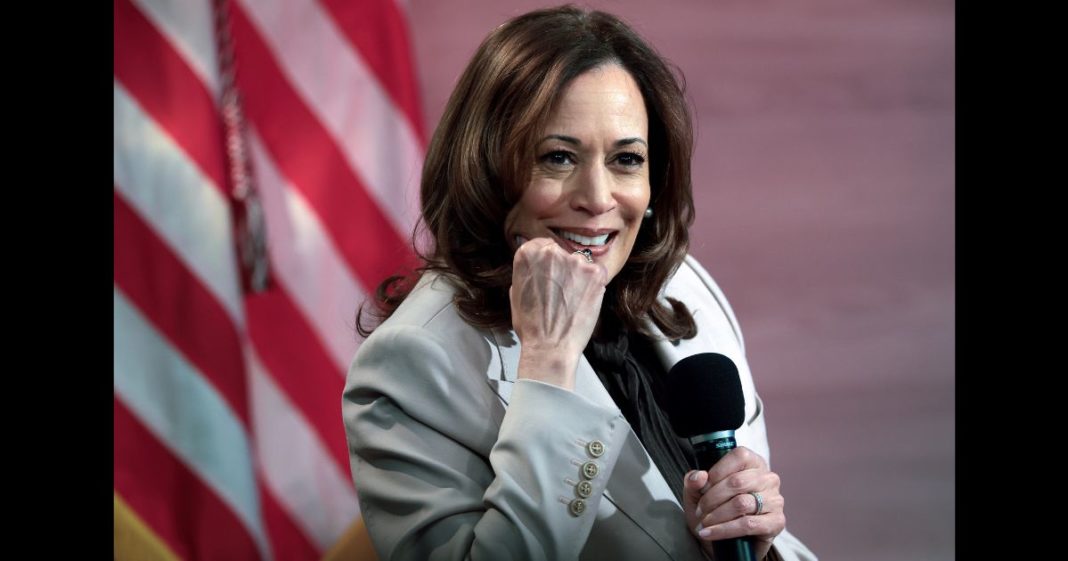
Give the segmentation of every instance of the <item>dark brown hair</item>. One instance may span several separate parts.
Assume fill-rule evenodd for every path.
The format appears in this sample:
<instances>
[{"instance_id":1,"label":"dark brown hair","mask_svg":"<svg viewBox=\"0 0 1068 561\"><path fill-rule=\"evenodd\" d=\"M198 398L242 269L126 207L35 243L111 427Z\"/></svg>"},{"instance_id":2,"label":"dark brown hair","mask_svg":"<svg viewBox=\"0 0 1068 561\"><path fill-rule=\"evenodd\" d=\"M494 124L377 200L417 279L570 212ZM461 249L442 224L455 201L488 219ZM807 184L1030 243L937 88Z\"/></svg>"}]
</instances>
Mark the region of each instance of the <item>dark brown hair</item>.
<instances>
[{"instance_id":1,"label":"dark brown hair","mask_svg":"<svg viewBox=\"0 0 1068 561\"><path fill-rule=\"evenodd\" d=\"M608 63L620 64L635 79L643 97L649 120L649 155L652 217L643 223L628 261L608 287L604 302L628 328L650 336L642 322L646 316L670 339L693 337L697 330L686 306L672 299L669 308L656 300L661 288L682 261L688 250L688 230L694 219L690 169L693 143L691 122L682 87L666 62L626 24L611 14L565 6L526 13L501 25L484 40L458 82L430 143L422 172L421 191L422 221L434 240L430 255L419 255L425 265L417 271L438 271L459 287L454 301L461 316L472 325L485 328L511 328L508 290L512 280L512 251L504 232L505 218L528 183L535 160L534 141L549 119L552 108L570 81L586 71ZM376 290L374 316L380 320L389 317L410 291L415 277L395 276L385 280ZM357 330L366 337L372 330L361 326L362 306L357 318Z\"/></svg>"}]
</instances>

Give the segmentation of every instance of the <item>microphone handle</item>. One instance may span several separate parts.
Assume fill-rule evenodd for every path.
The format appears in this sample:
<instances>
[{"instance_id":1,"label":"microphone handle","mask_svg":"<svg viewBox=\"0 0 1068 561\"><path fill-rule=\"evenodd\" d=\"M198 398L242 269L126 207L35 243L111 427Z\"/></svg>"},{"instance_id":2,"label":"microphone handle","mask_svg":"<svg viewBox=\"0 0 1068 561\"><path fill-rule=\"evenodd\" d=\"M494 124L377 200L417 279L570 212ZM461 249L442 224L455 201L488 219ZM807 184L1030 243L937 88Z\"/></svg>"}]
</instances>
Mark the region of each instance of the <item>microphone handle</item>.
<instances>
[{"instance_id":1,"label":"microphone handle","mask_svg":"<svg viewBox=\"0 0 1068 561\"><path fill-rule=\"evenodd\" d=\"M719 433L713 433L713 438L701 437L695 437L691 439L698 465L711 467L736 447L736 442L732 431L723 431ZM713 540L712 545L715 561L757 561L756 554L752 544L752 539L748 537Z\"/></svg>"}]
</instances>

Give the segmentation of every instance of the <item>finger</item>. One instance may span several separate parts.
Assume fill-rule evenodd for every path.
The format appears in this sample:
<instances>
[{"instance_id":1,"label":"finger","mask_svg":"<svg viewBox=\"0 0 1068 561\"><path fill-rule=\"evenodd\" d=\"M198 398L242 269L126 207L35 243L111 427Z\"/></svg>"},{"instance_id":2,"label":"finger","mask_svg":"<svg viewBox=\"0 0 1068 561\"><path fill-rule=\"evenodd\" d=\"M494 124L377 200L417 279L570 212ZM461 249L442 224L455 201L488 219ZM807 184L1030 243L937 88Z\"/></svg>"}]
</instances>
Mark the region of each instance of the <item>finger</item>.
<instances>
[{"instance_id":1,"label":"finger","mask_svg":"<svg viewBox=\"0 0 1068 561\"><path fill-rule=\"evenodd\" d=\"M596 262L588 262L582 253L575 252L568 255L569 265L573 267L593 282L602 287L606 286L608 282L608 274L607 269L602 263Z\"/></svg>"},{"instance_id":2,"label":"finger","mask_svg":"<svg viewBox=\"0 0 1068 561\"><path fill-rule=\"evenodd\" d=\"M546 238L539 238L529 239L518 235L514 238L518 241L520 239L524 240L522 244L516 248L513 257L513 278L515 278L517 272L523 273L529 269L532 262L536 261L539 250L543 250L548 246L556 245L552 241Z\"/></svg>"},{"instance_id":3,"label":"finger","mask_svg":"<svg viewBox=\"0 0 1068 561\"><path fill-rule=\"evenodd\" d=\"M577 267L588 264L592 264L592 262L588 261L584 253L580 251L574 251L572 252L568 252L568 259L574 263Z\"/></svg>"},{"instance_id":4,"label":"finger","mask_svg":"<svg viewBox=\"0 0 1068 561\"><path fill-rule=\"evenodd\" d=\"M700 470L695 470L688 473L684 478L683 493L684 506L690 505L690 509L696 508L702 496L702 490L707 482L707 472Z\"/></svg>"},{"instance_id":5,"label":"finger","mask_svg":"<svg viewBox=\"0 0 1068 561\"><path fill-rule=\"evenodd\" d=\"M700 526L697 532L698 537L703 541L715 541L732 538L751 536L765 541L769 541L779 534L785 527L785 517L781 512L757 516L747 516L719 524L708 526Z\"/></svg>"},{"instance_id":6,"label":"finger","mask_svg":"<svg viewBox=\"0 0 1068 561\"><path fill-rule=\"evenodd\" d=\"M538 237L532 239L528 242L532 249L551 254L555 251L558 250L562 251L556 243L548 238Z\"/></svg>"},{"instance_id":7,"label":"finger","mask_svg":"<svg viewBox=\"0 0 1068 561\"><path fill-rule=\"evenodd\" d=\"M748 516L765 516L784 513L784 497L778 494L770 494L760 493L763 502L760 513L757 515L757 499L750 493L744 493L735 496L714 510L698 516L702 527L710 527Z\"/></svg>"},{"instance_id":8,"label":"finger","mask_svg":"<svg viewBox=\"0 0 1068 561\"><path fill-rule=\"evenodd\" d=\"M700 510L705 513L712 513L740 495L746 495L750 492L759 492L765 497L772 497L780 495L780 480L778 474L758 468L752 468L728 475L725 479L717 482L713 481L710 475L702 494L699 504Z\"/></svg>"},{"instance_id":9,"label":"finger","mask_svg":"<svg viewBox=\"0 0 1068 561\"><path fill-rule=\"evenodd\" d=\"M540 249L549 246L555 246L556 244L551 239L543 237L528 238L520 234L516 234L513 239L517 244L517 249Z\"/></svg>"},{"instance_id":10,"label":"finger","mask_svg":"<svg viewBox=\"0 0 1068 561\"><path fill-rule=\"evenodd\" d=\"M718 461L708 470L710 479L713 483L718 482L726 478L731 474L749 469L767 469L767 463L760 455L745 447L739 446L730 452Z\"/></svg>"}]
</instances>

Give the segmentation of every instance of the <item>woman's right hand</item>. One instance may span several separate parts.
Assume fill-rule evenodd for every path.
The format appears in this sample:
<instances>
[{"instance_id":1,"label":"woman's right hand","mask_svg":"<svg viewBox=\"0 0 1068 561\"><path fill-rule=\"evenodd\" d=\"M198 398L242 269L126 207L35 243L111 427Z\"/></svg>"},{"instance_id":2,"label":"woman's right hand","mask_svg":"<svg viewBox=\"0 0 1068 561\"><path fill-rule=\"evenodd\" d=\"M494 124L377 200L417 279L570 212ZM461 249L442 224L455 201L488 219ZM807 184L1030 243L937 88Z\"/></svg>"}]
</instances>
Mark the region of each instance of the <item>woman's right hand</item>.
<instances>
[{"instance_id":1,"label":"woman's right hand","mask_svg":"<svg viewBox=\"0 0 1068 561\"><path fill-rule=\"evenodd\" d=\"M607 282L607 269L599 263L589 263L584 256L569 253L549 238L534 238L521 244L514 254L512 285L509 292L513 325L522 345L518 370L518 379L532 379L572 389L579 357L589 341L598 320Z\"/></svg>"}]
</instances>

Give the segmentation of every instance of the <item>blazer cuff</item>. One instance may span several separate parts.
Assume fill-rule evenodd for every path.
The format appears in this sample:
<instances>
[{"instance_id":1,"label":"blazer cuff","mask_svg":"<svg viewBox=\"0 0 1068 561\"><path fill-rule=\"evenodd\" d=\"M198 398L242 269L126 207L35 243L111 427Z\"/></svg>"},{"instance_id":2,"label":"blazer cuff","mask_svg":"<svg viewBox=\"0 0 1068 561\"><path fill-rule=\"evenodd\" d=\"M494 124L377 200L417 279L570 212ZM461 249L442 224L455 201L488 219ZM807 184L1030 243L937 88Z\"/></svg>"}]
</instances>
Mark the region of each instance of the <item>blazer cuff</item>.
<instances>
[{"instance_id":1,"label":"blazer cuff","mask_svg":"<svg viewBox=\"0 0 1068 561\"><path fill-rule=\"evenodd\" d=\"M524 379L516 381L496 442L490 454L490 462L497 477L486 491L485 500L493 504L508 518L523 525L532 524L533 534L550 540L546 551L561 558L576 558L590 532L601 498L629 431L629 426L618 409L601 406L578 394L553 384Z\"/></svg>"}]
</instances>

